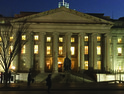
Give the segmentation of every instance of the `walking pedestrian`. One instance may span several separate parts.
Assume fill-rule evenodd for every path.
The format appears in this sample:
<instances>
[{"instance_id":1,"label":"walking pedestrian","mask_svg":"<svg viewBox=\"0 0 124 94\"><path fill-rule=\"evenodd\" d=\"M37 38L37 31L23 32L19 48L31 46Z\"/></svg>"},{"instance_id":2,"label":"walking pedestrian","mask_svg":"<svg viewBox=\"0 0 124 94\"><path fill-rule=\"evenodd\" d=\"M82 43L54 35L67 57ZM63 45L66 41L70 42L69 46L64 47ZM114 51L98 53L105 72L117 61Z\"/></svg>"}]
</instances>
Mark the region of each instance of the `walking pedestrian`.
<instances>
[{"instance_id":1,"label":"walking pedestrian","mask_svg":"<svg viewBox=\"0 0 124 94\"><path fill-rule=\"evenodd\" d=\"M31 80L31 72L29 71L27 79L27 85L30 86Z\"/></svg>"},{"instance_id":2,"label":"walking pedestrian","mask_svg":"<svg viewBox=\"0 0 124 94\"><path fill-rule=\"evenodd\" d=\"M51 78L51 74L50 73L46 79L46 84L48 88L47 90L49 94L50 92L50 91L52 84Z\"/></svg>"}]
</instances>

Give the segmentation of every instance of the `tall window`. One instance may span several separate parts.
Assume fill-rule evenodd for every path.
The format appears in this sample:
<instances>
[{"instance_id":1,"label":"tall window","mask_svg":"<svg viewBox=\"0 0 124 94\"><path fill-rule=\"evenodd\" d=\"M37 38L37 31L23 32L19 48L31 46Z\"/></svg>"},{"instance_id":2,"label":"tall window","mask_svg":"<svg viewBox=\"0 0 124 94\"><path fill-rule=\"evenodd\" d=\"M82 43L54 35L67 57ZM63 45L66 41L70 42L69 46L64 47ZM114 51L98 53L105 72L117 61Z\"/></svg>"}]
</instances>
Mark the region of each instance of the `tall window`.
<instances>
[{"instance_id":1,"label":"tall window","mask_svg":"<svg viewBox=\"0 0 124 94\"><path fill-rule=\"evenodd\" d=\"M88 53L88 46L85 46L85 55L89 54Z\"/></svg>"},{"instance_id":2,"label":"tall window","mask_svg":"<svg viewBox=\"0 0 124 94\"><path fill-rule=\"evenodd\" d=\"M34 35L34 40L39 40L39 36L38 35Z\"/></svg>"},{"instance_id":3,"label":"tall window","mask_svg":"<svg viewBox=\"0 0 124 94\"><path fill-rule=\"evenodd\" d=\"M22 35L22 40L26 40L26 35Z\"/></svg>"},{"instance_id":4,"label":"tall window","mask_svg":"<svg viewBox=\"0 0 124 94\"><path fill-rule=\"evenodd\" d=\"M47 37L47 42L51 42L51 37Z\"/></svg>"},{"instance_id":5,"label":"tall window","mask_svg":"<svg viewBox=\"0 0 124 94\"><path fill-rule=\"evenodd\" d=\"M101 46L97 46L97 55L101 55Z\"/></svg>"},{"instance_id":6,"label":"tall window","mask_svg":"<svg viewBox=\"0 0 124 94\"><path fill-rule=\"evenodd\" d=\"M38 45L34 45L34 54L38 54Z\"/></svg>"},{"instance_id":7,"label":"tall window","mask_svg":"<svg viewBox=\"0 0 124 94\"><path fill-rule=\"evenodd\" d=\"M122 48L120 47L117 48L118 52L118 56L121 56L122 54Z\"/></svg>"},{"instance_id":8,"label":"tall window","mask_svg":"<svg viewBox=\"0 0 124 94\"><path fill-rule=\"evenodd\" d=\"M50 55L51 53L51 47L49 46L47 46L47 50L46 51L47 55Z\"/></svg>"},{"instance_id":9,"label":"tall window","mask_svg":"<svg viewBox=\"0 0 124 94\"><path fill-rule=\"evenodd\" d=\"M88 61L85 61L85 65L84 66L85 70L88 70Z\"/></svg>"},{"instance_id":10,"label":"tall window","mask_svg":"<svg viewBox=\"0 0 124 94\"><path fill-rule=\"evenodd\" d=\"M118 43L122 43L122 38L118 38Z\"/></svg>"},{"instance_id":11,"label":"tall window","mask_svg":"<svg viewBox=\"0 0 124 94\"><path fill-rule=\"evenodd\" d=\"M99 69L100 71L101 67L101 61L97 61L97 69Z\"/></svg>"},{"instance_id":12,"label":"tall window","mask_svg":"<svg viewBox=\"0 0 124 94\"><path fill-rule=\"evenodd\" d=\"M75 55L75 47L73 47L75 46L71 47L71 55Z\"/></svg>"},{"instance_id":13,"label":"tall window","mask_svg":"<svg viewBox=\"0 0 124 94\"><path fill-rule=\"evenodd\" d=\"M14 40L13 39L13 37L10 37L10 41Z\"/></svg>"},{"instance_id":14,"label":"tall window","mask_svg":"<svg viewBox=\"0 0 124 94\"><path fill-rule=\"evenodd\" d=\"M101 37L99 36L97 36L97 41L101 41Z\"/></svg>"},{"instance_id":15,"label":"tall window","mask_svg":"<svg viewBox=\"0 0 124 94\"><path fill-rule=\"evenodd\" d=\"M9 54L12 52L13 48L13 46L10 46L9 50Z\"/></svg>"},{"instance_id":16,"label":"tall window","mask_svg":"<svg viewBox=\"0 0 124 94\"><path fill-rule=\"evenodd\" d=\"M59 42L63 42L63 37L59 37Z\"/></svg>"},{"instance_id":17,"label":"tall window","mask_svg":"<svg viewBox=\"0 0 124 94\"><path fill-rule=\"evenodd\" d=\"M88 36L83 37L85 38L85 41L88 41Z\"/></svg>"},{"instance_id":18,"label":"tall window","mask_svg":"<svg viewBox=\"0 0 124 94\"><path fill-rule=\"evenodd\" d=\"M61 46L59 46L59 55L62 55L63 53L63 47Z\"/></svg>"},{"instance_id":19,"label":"tall window","mask_svg":"<svg viewBox=\"0 0 124 94\"><path fill-rule=\"evenodd\" d=\"M75 38L73 37L71 37L71 42L75 42Z\"/></svg>"},{"instance_id":20,"label":"tall window","mask_svg":"<svg viewBox=\"0 0 124 94\"><path fill-rule=\"evenodd\" d=\"M21 53L24 54L25 54L26 50L26 46L24 45L22 48Z\"/></svg>"},{"instance_id":21,"label":"tall window","mask_svg":"<svg viewBox=\"0 0 124 94\"><path fill-rule=\"evenodd\" d=\"M0 36L0 41L1 43L2 39Z\"/></svg>"}]
</instances>

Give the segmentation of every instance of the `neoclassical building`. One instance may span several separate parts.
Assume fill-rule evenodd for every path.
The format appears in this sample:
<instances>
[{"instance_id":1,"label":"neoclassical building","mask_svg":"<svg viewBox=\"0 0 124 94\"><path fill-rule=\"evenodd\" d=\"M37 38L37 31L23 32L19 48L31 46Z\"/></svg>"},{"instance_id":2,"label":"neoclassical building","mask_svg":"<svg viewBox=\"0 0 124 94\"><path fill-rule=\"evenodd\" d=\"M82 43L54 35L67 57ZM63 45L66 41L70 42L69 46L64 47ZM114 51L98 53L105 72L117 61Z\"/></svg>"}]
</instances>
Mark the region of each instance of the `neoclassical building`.
<instances>
[{"instance_id":1,"label":"neoclassical building","mask_svg":"<svg viewBox=\"0 0 124 94\"><path fill-rule=\"evenodd\" d=\"M109 71L113 71L121 69L121 71L123 70L124 52L123 48L124 46L124 38L123 25L123 21L116 20L112 20L102 14L88 14L79 12L68 8L62 7L59 8L39 13L31 13L26 12L26 13L23 12L17 15L13 18L13 22L22 22L26 20L30 25L28 29L30 31L31 31L30 35L24 35L22 36L22 40L26 40L26 36L30 36L30 40L26 43L22 49L21 53L18 54L14 60L12 64L13 68L14 66L16 71L22 72L27 71L31 68L35 70L42 72L40 73L48 72L52 72L56 73L59 72L63 72L64 67L63 69L64 61L65 57L69 57L71 60L71 69L76 72L84 70L88 70L93 69L91 70Z\"/></svg>"}]
</instances>

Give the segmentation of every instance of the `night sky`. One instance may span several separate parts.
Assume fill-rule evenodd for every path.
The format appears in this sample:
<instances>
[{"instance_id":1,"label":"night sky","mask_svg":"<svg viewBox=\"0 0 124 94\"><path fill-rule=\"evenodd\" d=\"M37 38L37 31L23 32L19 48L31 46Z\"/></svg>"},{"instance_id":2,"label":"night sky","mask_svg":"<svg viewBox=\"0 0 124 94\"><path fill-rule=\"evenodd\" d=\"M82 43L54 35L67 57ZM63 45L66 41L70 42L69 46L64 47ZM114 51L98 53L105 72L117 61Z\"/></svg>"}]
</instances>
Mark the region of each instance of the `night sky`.
<instances>
[{"instance_id":1,"label":"night sky","mask_svg":"<svg viewBox=\"0 0 124 94\"><path fill-rule=\"evenodd\" d=\"M74 9L80 12L87 13L104 13L106 17L107 16L111 16L111 18L116 19L117 19L124 16L124 0L64 0L70 4L70 9ZM62 2L62 0L0 0L0 14L4 15L2 16L6 16L11 17L15 15L13 14L18 14L21 12L19 11L32 12L41 12L46 11L52 9L58 8L58 2Z\"/></svg>"}]
</instances>

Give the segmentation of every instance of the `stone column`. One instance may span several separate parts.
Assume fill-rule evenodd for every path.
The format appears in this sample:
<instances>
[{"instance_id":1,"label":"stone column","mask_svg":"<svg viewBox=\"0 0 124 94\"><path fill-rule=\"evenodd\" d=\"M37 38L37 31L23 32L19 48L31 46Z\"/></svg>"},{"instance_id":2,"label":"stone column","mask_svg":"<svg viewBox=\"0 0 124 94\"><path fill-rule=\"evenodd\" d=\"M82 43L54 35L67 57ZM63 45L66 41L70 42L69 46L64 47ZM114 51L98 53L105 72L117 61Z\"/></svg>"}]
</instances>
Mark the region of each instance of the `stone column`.
<instances>
[{"instance_id":1,"label":"stone column","mask_svg":"<svg viewBox=\"0 0 124 94\"><path fill-rule=\"evenodd\" d=\"M33 68L34 63L33 65L34 61L34 35L32 31L29 36L30 36L29 39L29 43L27 48L28 50L29 60L30 68Z\"/></svg>"},{"instance_id":2,"label":"stone column","mask_svg":"<svg viewBox=\"0 0 124 94\"><path fill-rule=\"evenodd\" d=\"M59 35L58 37L59 33L55 32L53 34L53 71L54 73L58 73L58 45Z\"/></svg>"},{"instance_id":3,"label":"stone column","mask_svg":"<svg viewBox=\"0 0 124 94\"><path fill-rule=\"evenodd\" d=\"M88 50L89 54L89 60L88 67L89 71L91 69L93 69L93 34L90 34L89 37L89 52Z\"/></svg>"},{"instance_id":4,"label":"stone column","mask_svg":"<svg viewBox=\"0 0 124 94\"><path fill-rule=\"evenodd\" d=\"M84 70L84 64L85 66L84 57L84 33L80 33L79 35L80 39L80 71Z\"/></svg>"},{"instance_id":5,"label":"stone column","mask_svg":"<svg viewBox=\"0 0 124 94\"><path fill-rule=\"evenodd\" d=\"M40 37L39 35L39 42L40 40L39 45L39 62L40 72L43 73L45 72L45 35L46 33L45 32L41 32L39 33Z\"/></svg>"},{"instance_id":6,"label":"stone column","mask_svg":"<svg viewBox=\"0 0 124 94\"><path fill-rule=\"evenodd\" d=\"M98 69L97 62L97 34L95 32L93 35L92 33L93 39L93 65L94 63L93 67L94 65L94 69Z\"/></svg>"},{"instance_id":7,"label":"stone column","mask_svg":"<svg viewBox=\"0 0 124 94\"><path fill-rule=\"evenodd\" d=\"M114 65L112 65L114 72L116 69L117 64L116 66L117 58L117 38L118 37L114 36L112 38L112 45L113 43L112 50L112 55L113 59L112 57L112 64Z\"/></svg>"},{"instance_id":8,"label":"stone column","mask_svg":"<svg viewBox=\"0 0 124 94\"><path fill-rule=\"evenodd\" d=\"M72 33L68 32L70 33L66 33L66 55L71 61L71 37Z\"/></svg>"},{"instance_id":9,"label":"stone column","mask_svg":"<svg viewBox=\"0 0 124 94\"><path fill-rule=\"evenodd\" d=\"M105 71L109 71L110 69L110 39L109 34L105 34L104 37L105 37L104 40L105 38L104 42L105 40L105 45L104 58L104 63Z\"/></svg>"}]
</instances>

